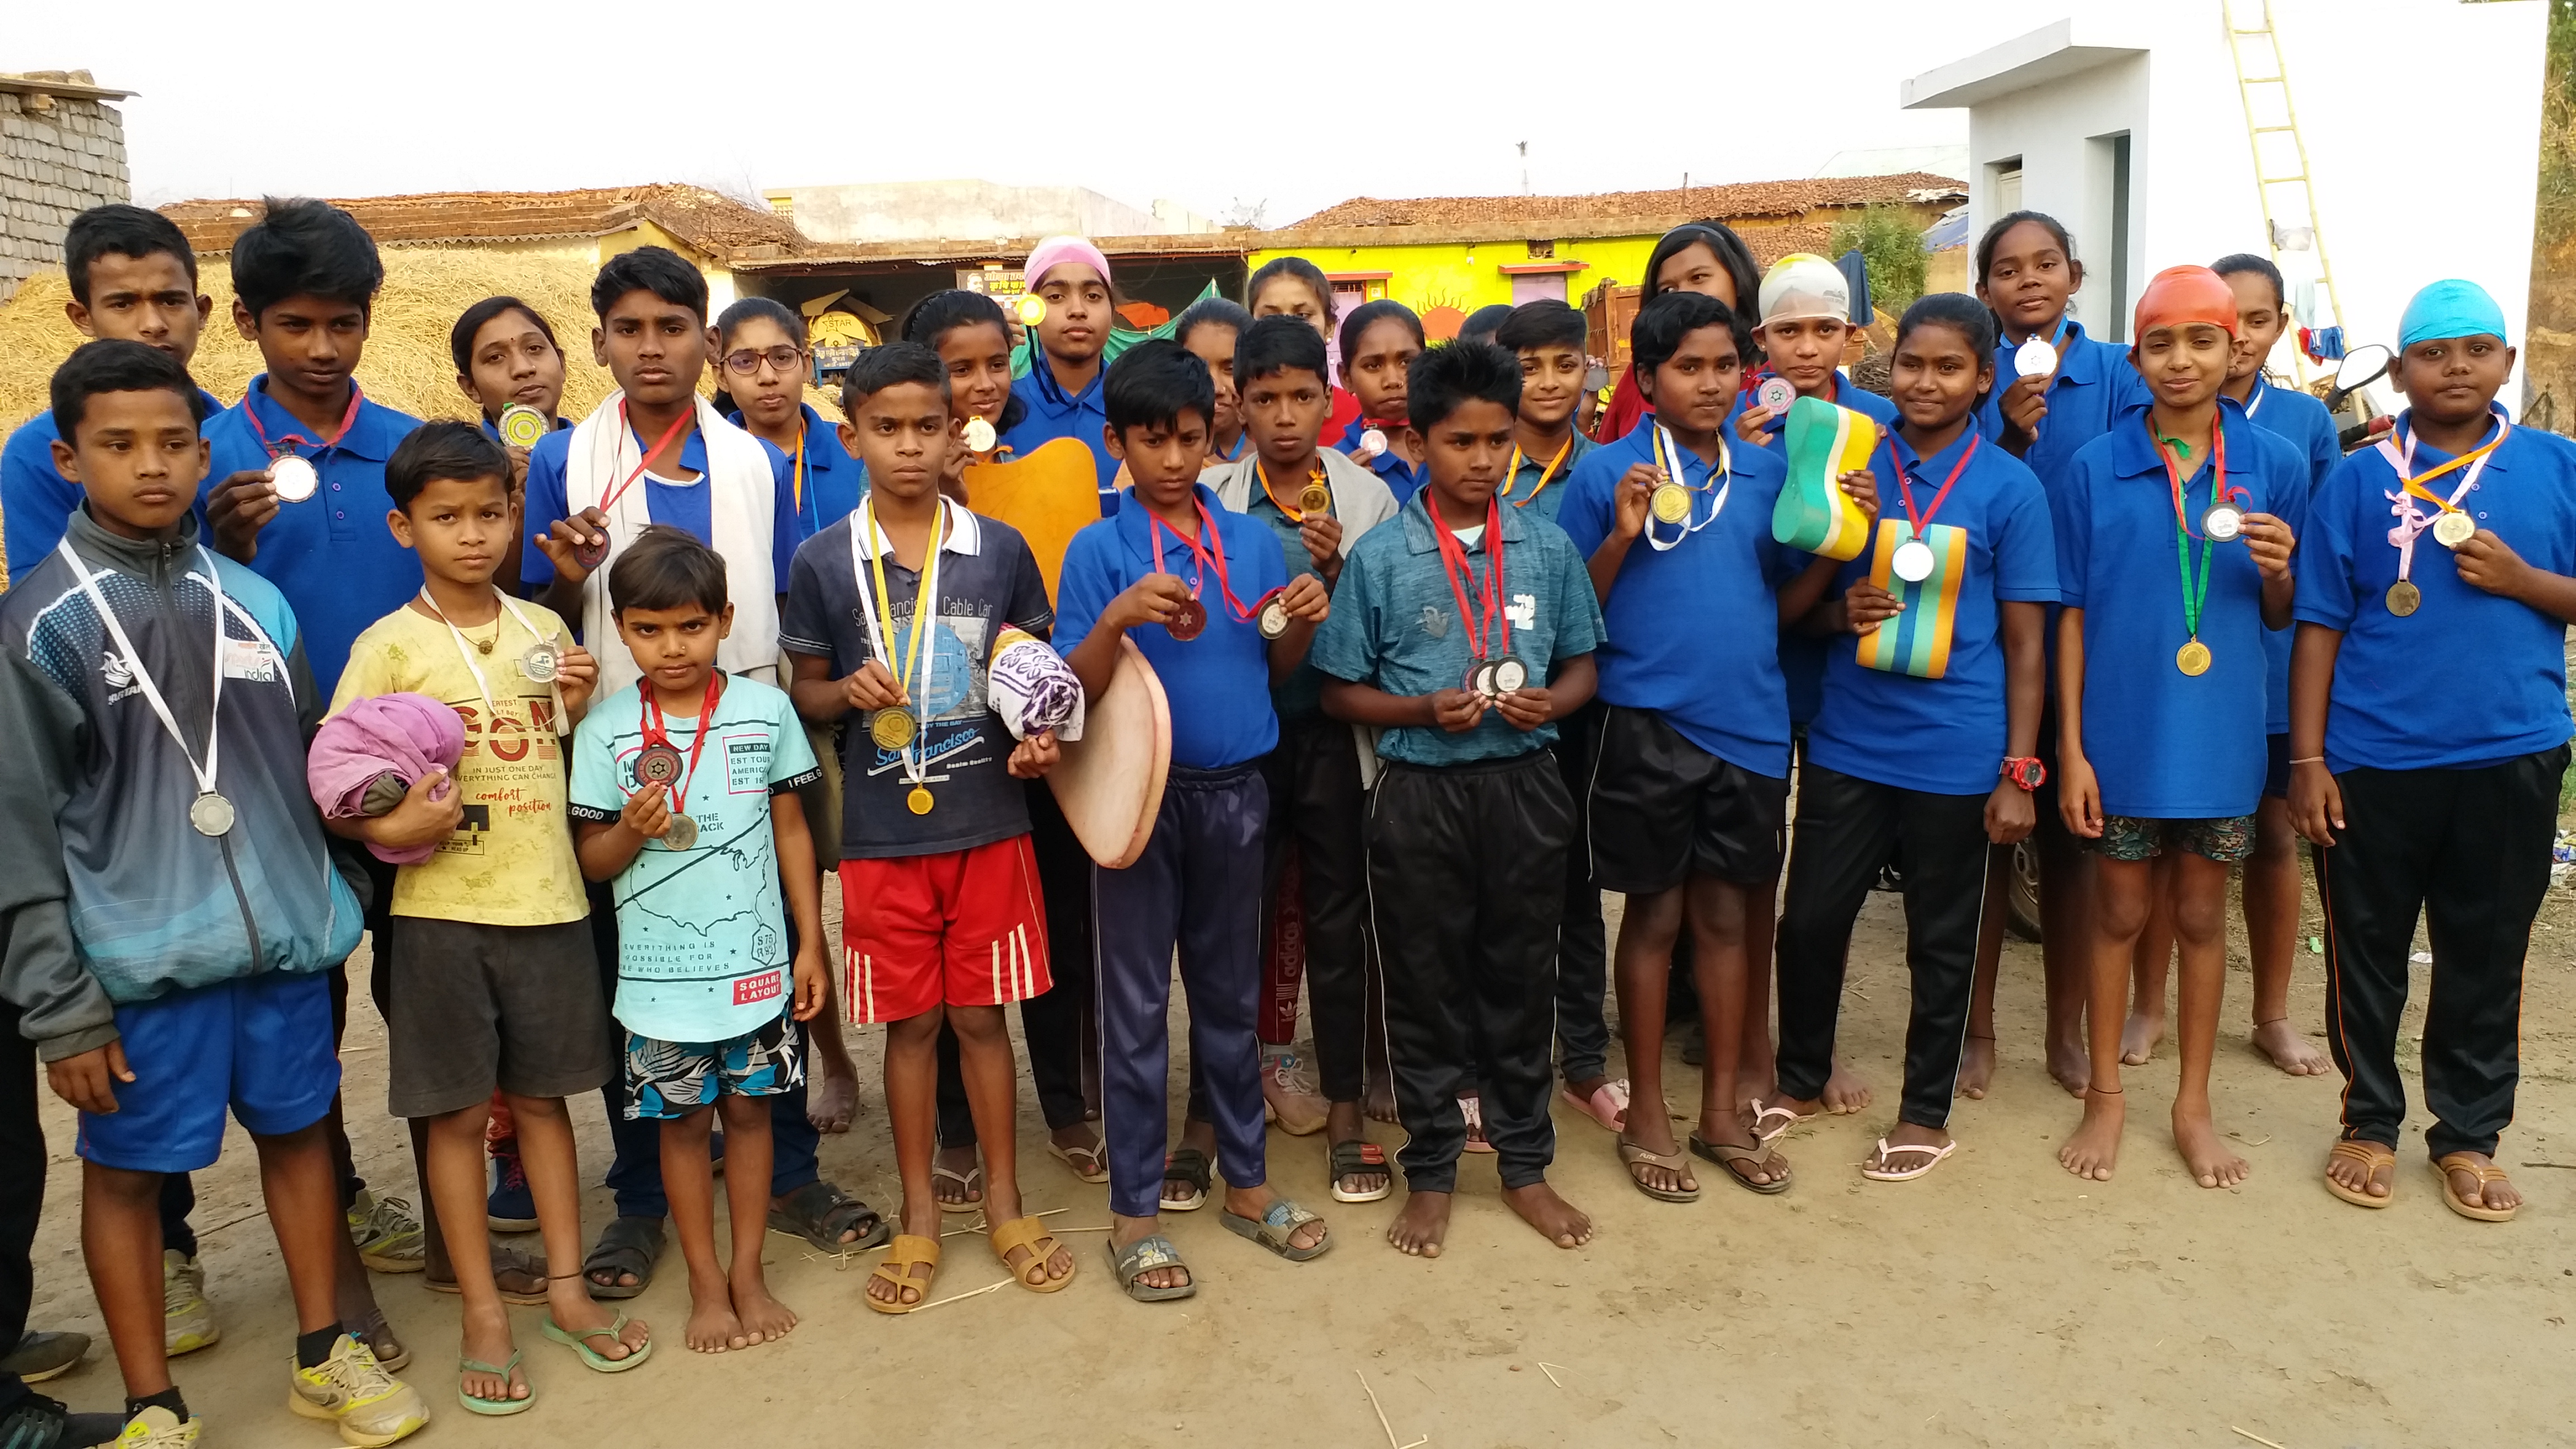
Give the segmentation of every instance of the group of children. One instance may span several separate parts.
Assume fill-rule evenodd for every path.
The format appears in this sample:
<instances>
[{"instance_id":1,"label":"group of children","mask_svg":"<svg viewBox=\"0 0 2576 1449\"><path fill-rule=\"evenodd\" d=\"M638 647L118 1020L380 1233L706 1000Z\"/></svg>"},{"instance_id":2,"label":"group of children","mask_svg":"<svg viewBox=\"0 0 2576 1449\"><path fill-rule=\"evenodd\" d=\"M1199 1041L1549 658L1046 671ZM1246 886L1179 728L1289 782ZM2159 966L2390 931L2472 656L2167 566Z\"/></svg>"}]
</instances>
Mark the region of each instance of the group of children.
<instances>
[{"instance_id":1,"label":"group of children","mask_svg":"<svg viewBox=\"0 0 2576 1449\"><path fill-rule=\"evenodd\" d=\"M1292 1263L1333 1246L1326 1221L1270 1181L1265 1119L1323 1137L1334 1202L1406 1196L1389 1243L1438 1256L1464 1153L1491 1152L1510 1208L1560 1248L1594 1229L1550 1184L1556 1103L1610 1131L1633 1186L1657 1202L1696 1200L1694 1157L1756 1194L1792 1186L1784 1135L1869 1093L1834 1057L1849 937L1883 872L1902 882L1912 996L1900 1106L1862 1176L1916 1180L1951 1155L1950 1102L1988 1087L2005 862L2034 834L2043 871L2051 1070L2084 1105L2064 1166L2109 1178L2123 1131L2121 1066L2153 1045L2168 938L2181 952L2176 1148L2204 1187L2242 1180L2209 1107L2230 868L2247 865L2259 1043L2288 1071L2313 1069L2284 1001L2300 893L2289 831L2312 842L2327 917L2328 1043L2349 1084L2325 1182L2346 1202L2386 1205L2404 1102L2394 1058L2415 920L2429 917L2437 987L2423 1037L2435 1175L2455 1212L2502 1220L2521 1200L2491 1158L2512 1108L2520 974L2568 752L2562 630L2576 614L2576 452L2493 408L2514 361L2501 314L2473 284L2436 282L2406 309L2393 381L2411 404L2385 443L2345 458L2322 405L2261 373L2289 322L2275 270L2249 255L2157 274L2118 347L2069 315L2083 271L2054 220L2015 212L1978 245L1978 294L1924 297L1896 325L1885 398L1843 376L1852 305L1832 264L1794 255L1763 272L1724 226L1683 226L1657 247L1623 377L1588 435L1592 337L1563 302L1513 308L1482 338L1433 344L1399 303L1336 310L1312 265L1278 261L1105 366L1112 268L1086 241L1051 237L1028 260L1027 375L1012 380L1013 320L983 295L937 293L846 372L835 426L806 402L802 320L758 298L711 318L696 269L653 247L601 267L592 344L619 390L586 420L559 419L563 356L547 318L500 297L459 318L455 364L481 423L421 423L368 401L354 380L382 267L345 212L277 202L234 248L235 319L269 366L228 409L185 370L208 305L176 228L134 207L85 213L66 240L81 346L6 454L0 1025L80 1114L85 1255L127 1386L126 1414L102 1426L0 1377L0 1419L29 1443L181 1449L199 1434L166 1360L212 1339L172 1183L216 1160L227 1107L252 1135L299 1323L290 1404L360 1446L393 1443L427 1421L350 1231L403 1267L348 1165L338 1086L346 959L370 932L394 1114L410 1120L429 1206L415 1263L465 1300L455 1397L486 1416L537 1402L507 1306L543 1306L542 1334L600 1373L644 1365L659 1335L624 1312L678 1224L695 1351L747 1349L797 1326L763 1277L764 1227L840 1254L883 1246L863 1299L892 1315L933 1300L945 1212L978 1212L995 1259L1029 1292L1068 1287L1076 1256L1023 1202L1007 1005L1018 1004L1053 1156L1109 1191L1108 1269L1138 1302L1197 1291L1160 1214L1199 1210ZM1044 782L1116 681L1148 669L1168 706L1169 764L1148 838L1118 867L1086 857ZM814 1139L852 1112L842 1022L885 1025L885 1095L904 1201L890 1222L818 1176ZM1055 552L976 504L998 467L1069 439L1088 451L1100 515ZM617 1217L585 1256L569 1098L600 1088L612 1109ZM1698 1111L1678 1134L1663 1108L1665 1019L1694 1003L1707 1048ZM29 1059L10 1072L8 1192L42 1191ZM1189 1100L1173 1142L1168 1023L1174 961L1189 1010ZM545 1262L494 1248L485 1225L541 1229ZM1827 548L1785 524L1802 510L1857 531ZM1611 1077L1606 1004L1614 984L1628 1077ZM837 953L820 910L826 869L843 891ZM1294 1040L1299 979L1308 985L1312 1067ZM0 1254L24 1267L30 1204ZM717 1161L734 1233L717 1252ZM1612 950L1601 892L1627 900Z\"/></svg>"}]
</instances>

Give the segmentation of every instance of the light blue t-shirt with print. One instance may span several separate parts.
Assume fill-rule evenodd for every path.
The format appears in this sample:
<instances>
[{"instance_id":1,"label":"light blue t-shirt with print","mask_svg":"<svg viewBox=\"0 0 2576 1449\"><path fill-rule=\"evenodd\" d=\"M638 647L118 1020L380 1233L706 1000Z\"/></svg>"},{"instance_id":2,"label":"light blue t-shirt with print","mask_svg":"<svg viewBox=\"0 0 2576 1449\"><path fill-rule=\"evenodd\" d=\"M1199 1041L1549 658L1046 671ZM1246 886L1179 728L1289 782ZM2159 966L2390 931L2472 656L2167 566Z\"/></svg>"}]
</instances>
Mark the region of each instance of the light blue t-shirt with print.
<instances>
[{"instance_id":1,"label":"light blue t-shirt with print","mask_svg":"<svg viewBox=\"0 0 2576 1449\"><path fill-rule=\"evenodd\" d=\"M612 883L621 946L614 1014L627 1031L658 1040L687 1043L722 1042L757 1030L780 1017L794 991L771 818L770 798L818 778L818 764L786 693L753 679L727 677L703 746L697 745L701 722L665 716L664 732L684 759L697 755L680 796L682 809L697 825L697 838L686 851L650 841ZM633 767L645 744L643 699L638 685L593 705L575 737L569 814L577 821L614 821L639 787Z\"/></svg>"}]
</instances>

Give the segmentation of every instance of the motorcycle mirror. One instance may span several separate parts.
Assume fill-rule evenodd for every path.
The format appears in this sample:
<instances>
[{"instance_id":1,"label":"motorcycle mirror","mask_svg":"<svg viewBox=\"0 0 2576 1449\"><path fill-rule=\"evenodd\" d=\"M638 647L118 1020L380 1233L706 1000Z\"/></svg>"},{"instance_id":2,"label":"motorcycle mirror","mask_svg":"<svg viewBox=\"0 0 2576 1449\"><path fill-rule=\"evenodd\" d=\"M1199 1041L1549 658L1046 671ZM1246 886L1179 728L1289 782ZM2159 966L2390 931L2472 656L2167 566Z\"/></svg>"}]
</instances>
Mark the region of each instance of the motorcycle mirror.
<instances>
[{"instance_id":1,"label":"motorcycle mirror","mask_svg":"<svg viewBox=\"0 0 2576 1449\"><path fill-rule=\"evenodd\" d=\"M2393 355L2387 347L2372 342L2353 349L2338 362L2329 394L2324 400L2329 412L2337 411L2349 396L2364 386L2386 375L2393 363Z\"/></svg>"}]
</instances>

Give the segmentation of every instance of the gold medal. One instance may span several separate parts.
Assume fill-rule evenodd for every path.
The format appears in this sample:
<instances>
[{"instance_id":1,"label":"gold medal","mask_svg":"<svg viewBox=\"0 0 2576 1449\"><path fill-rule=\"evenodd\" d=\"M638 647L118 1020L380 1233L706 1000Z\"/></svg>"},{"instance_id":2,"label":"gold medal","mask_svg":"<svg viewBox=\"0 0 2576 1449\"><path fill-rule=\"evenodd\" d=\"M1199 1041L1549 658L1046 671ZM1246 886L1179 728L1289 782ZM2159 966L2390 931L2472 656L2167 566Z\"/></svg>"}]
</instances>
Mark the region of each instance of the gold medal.
<instances>
[{"instance_id":1,"label":"gold medal","mask_svg":"<svg viewBox=\"0 0 2576 1449\"><path fill-rule=\"evenodd\" d=\"M2391 614L2400 617L2410 616L2419 609L2422 601L2420 589L2409 581L2401 579L2392 584L2385 595L2386 606Z\"/></svg>"},{"instance_id":2,"label":"gold medal","mask_svg":"<svg viewBox=\"0 0 2576 1449\"><path fill-rule=\"evenodd\" d=\"M919 734L919 724L910 711L900 707L887 707L877 711L870 721L870 737L881 749L899 752L909 746Z\"/></svg>"},{"instance_id":3,"label":"gold medal","mask_svg":"<svg viewBox=\"0 0 2576 1449\"><path fill-rule=\"evenodd\" d=\"M1655 519L1666 524L1679 525L1687 520L1692 509L1689 491L1678 484L1668 482L1655 487L1650 496L1650 511Z\"/></svg>"},{"instance_id":4,"label":"gold medal","mask_svg":"<svg viewBox=\"0 0 2576 1449\"><path fill-rule=\"evenodd\" d=\"M2205 674L2213 663L2212 653L2206 645L2194 637L2179 649L2176 656L2177 667L2184 675L2196 677Z\"/></svg>"},{"instance_id":5,"label":"gold medal","mask_svg":"<svg viewBox=\"0 0 2576 1449\"><path fill-rule=\"evenodd\" d=\"M1299 495L1301 512L1312 515L1329 515L1332 507L1332 494L1326 483L1319 479L1308 483Z\"/></svg>"},{"instance_id":6,"label":"gold medal","mask_svg":"<svg viewBox=\"0 0 2576 1449\"><path fill-rule=\"evenodd\" d=\"M547 417L534 408L523 404L513 403L503 409L497 420L496 430L506 444L523 448L531 448L551 430Z\"/></svg>"},{"instance_id":7,"label":"gold medal","mask_svg":"<svg viewBox=\"0 0 2576 1449\"><path fill-rule=\"evenodd\" d=\"M1045 300L1036 293L1023 293L1015 304L1016 315L1025 327L1037 327L1045 321L1048 309Z\"/></svg>"},{"instance_id":8,"label":"gold medal","mask_svg":"<svg viewBox=\"0 0 2576 1449\"><path fill-rule=\"evenodd\" d=\"M2476 532L2475 523L2467 514L2456 511L2446 511L2436 521L2431 530L2434 539L2444 547L2455 549L2470 539Z\"/></svg>"},{"instance_id":9,"label":"gold medal","mask_svg":"<svg viewBox=\"0 0 2576 1449\"><path fill-rule=\"evenodd\" d=\"M934 802L931 792L924 786L917 785L907 794L906 803L911 813L918 815L927 815L932 810Z\"/></svg>"}]
</instances>

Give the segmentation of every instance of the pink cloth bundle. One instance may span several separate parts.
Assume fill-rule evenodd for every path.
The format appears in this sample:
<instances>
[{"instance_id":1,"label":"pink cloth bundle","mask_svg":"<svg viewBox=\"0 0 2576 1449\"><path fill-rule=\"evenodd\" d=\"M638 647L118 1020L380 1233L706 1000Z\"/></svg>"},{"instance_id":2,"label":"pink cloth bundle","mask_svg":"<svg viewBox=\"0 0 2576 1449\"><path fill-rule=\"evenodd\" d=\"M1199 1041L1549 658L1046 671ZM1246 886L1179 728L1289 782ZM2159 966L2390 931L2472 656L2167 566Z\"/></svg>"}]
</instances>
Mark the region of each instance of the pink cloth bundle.
<instances>
[{"instance_id":1,"label":"pink cloth bundle","mask_svg":"<svg viewBox=\"0 0 2576 1449\"><path fill-rule=\"evenodd\" d=\"M409 787L436 766L454 773L464 748L463 722L454 709L428 696L404 691L359 700L320 727L308 753L308 789L327 818L342 819L385 813ZM402 851L369 845L377 858L393 865L426 861L437 850L435 843Z\"/></svg>"}]
</instances>

